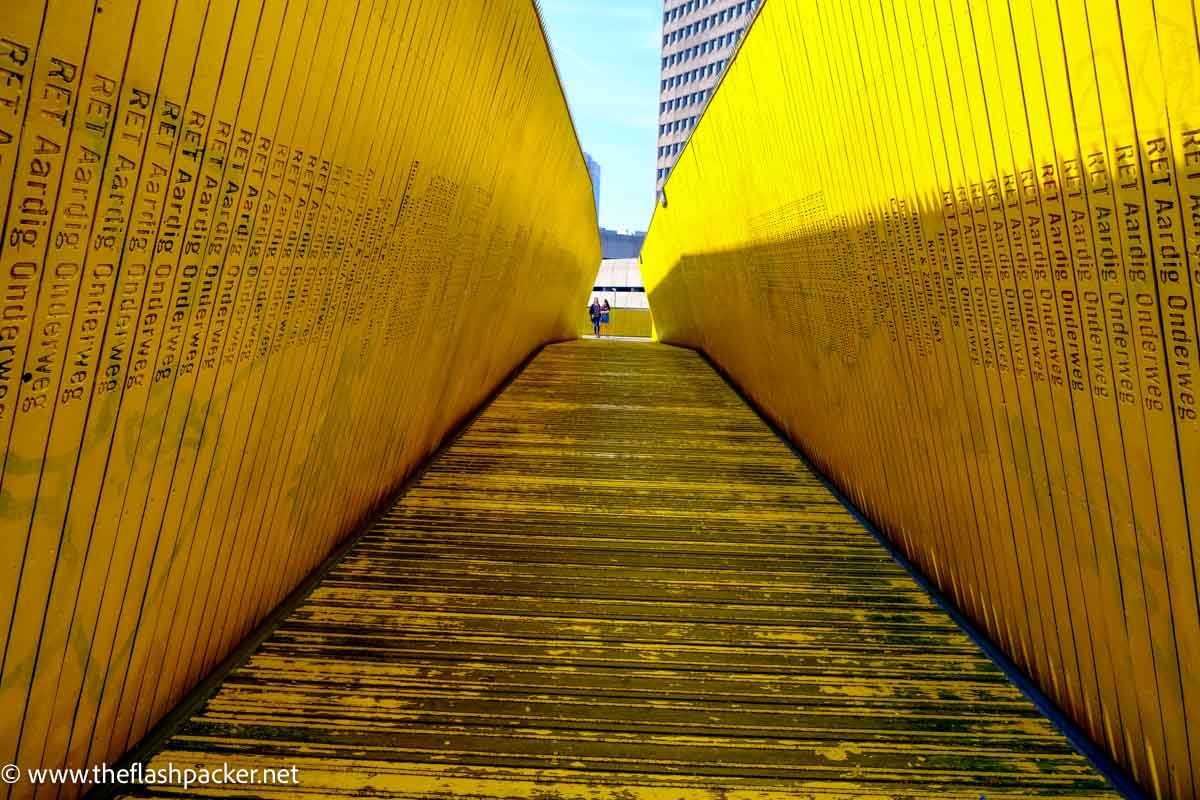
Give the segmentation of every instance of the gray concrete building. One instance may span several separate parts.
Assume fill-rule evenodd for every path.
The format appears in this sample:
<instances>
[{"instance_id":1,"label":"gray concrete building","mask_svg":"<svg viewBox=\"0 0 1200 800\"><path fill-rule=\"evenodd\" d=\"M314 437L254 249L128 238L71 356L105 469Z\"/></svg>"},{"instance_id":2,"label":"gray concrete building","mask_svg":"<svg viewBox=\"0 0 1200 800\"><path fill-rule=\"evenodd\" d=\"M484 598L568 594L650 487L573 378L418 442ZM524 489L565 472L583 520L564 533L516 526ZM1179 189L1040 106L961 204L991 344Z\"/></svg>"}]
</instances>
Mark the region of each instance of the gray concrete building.
<instances>
[{"instance_id":1,"label":"gray concrete building","mask_svg":"<svg viewBox=\"0 0 1200 800\"><path fill-rule=\"evenodd\" d=\"M584 154L586 164L592 184L594 199L597 215L599 215L600 205L600 187L601 171L600 166L586 151Z\"/></svg>"},{"instance_id":2,"label":"gray concrete building","mask_svg":"<svg viewBox=\"0 0 1200 800\"><path fill-rule=\"evenodd\" d=\"M656 185L656 191L661 189L723 71L762 0L665 0L664 4Z\"/></svg>"},{"instance_id":3,"label":"gray concrete building","mask_svg":"<svg viewBox=\"0 0 1200 800\"><path fill-rule=\"evenodd\" d=\"M628 232L620 232L601 227L600 231L602 254L602 259L638 259L646 236L646 231Z\"/></svg>"},{"instance_id":4,"label":"gray concrete building","mask_svg":"<svg viewBox=\"0 0 1200 800\"><path fill-rule=\"evenodd\" d=\"M607 258L602 261L596 278L591 296L598 299L601 303L607 300L613 309L648 309L649 306L637 258Z\"/></svg>"}]
</instances>

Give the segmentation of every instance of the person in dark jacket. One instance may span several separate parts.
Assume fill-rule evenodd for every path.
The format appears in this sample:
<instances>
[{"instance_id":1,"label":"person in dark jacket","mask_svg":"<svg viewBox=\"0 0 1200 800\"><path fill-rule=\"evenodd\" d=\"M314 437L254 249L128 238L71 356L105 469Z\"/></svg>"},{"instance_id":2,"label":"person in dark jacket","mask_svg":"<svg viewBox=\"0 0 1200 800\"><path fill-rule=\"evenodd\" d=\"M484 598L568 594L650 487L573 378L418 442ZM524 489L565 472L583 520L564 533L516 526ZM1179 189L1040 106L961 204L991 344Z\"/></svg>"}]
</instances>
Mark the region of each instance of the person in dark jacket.
<instances>
[{"instance_id":1,"label":"person in dark jacket","mask_svg":"<svg viewBox=\"0 0 1200 800\"><path fill-rule=\"evenodd\" d=\"M600 337L601 310L601 306L597 298L594 297L591 305L589 309L590 313L590 317L593 325L594 331L596 337Z\"/></svg>"}]
</instances>

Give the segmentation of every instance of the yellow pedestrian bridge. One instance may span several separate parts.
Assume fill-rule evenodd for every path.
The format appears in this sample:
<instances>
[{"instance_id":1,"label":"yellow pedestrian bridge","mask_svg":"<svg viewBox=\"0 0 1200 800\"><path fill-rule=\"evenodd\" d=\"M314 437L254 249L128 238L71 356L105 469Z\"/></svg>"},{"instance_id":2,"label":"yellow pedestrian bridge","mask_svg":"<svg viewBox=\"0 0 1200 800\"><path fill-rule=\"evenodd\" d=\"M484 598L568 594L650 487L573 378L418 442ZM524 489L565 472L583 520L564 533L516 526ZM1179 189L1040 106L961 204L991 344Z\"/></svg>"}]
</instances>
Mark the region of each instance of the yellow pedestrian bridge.
<instances>
[{"instance_id":1,"label":"yellow pedestrian bridge","mask_svg":"<svg viewBox=\"0 0 1200 800\"><path fill-rule=\"evenodd\" d=\"M1196 393L1200 229L1200 7L1180 0L765 0L660 195L641 260L656 342L575 339L601 255L591 185L536 7L527 0L10 0L0 6L0 581L0 793L4 798L157 797L623 800L1200 797L1200 435Z\"/></svg>"}]
</instances>

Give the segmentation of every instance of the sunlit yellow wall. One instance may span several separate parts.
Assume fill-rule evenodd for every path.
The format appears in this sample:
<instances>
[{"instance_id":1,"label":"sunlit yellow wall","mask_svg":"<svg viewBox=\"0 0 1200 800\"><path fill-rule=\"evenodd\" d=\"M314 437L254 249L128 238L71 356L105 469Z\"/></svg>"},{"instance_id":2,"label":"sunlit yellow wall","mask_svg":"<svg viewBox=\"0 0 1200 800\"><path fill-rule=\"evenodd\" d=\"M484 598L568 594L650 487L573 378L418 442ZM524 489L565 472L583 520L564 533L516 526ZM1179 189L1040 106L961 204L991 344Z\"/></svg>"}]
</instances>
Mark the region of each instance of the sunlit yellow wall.
<instances>
[{"instance_id":1,"label":"sunlit yellow wall","mask_svg":"<svg viewBox=\"0 0 1200 800\"><path fill-rule=\"evenodd\" d=\"M635 337L650 337L652 333L651 311L645 309L612 309L610 313L610 323L602 327L601 335L610 336ZM585 309L579 316L576 328L578 335L592 335L594 331L589 312Z\"/></svg>"},{"instance_id":2,"label":"sunlit yellow wall","mask_svg":"<svg viewBox=\"0 0 1200 800\"><path fill-rule=\"evenodd\" d=\"M121 755L227 653L539 343L571 337L600 257L591 185L535 9L530 0L413 3L402 0L161 0L7 0L0 15L0 207L5 209L0 269L0 436L6 444L0 493L0 629L6 633L0 689L0 762L27 766L86 765Z\"/></svg>"},{"instance_id":3,"label":"sunlit yellow wall","mask_svg":"<svg viewBox=\"0 0 1200 800\"><path fill-rule=\"evenodd\" d=\"M669 180L643 251L643 272L661 339L702 348L733 376L935 582L1156 796L1193 799L1200 790L1200 631L1196 579L1200 558L1200 427L1197 419L1196 291L1200 288L1200 76L1194 7L1184 2L891 0L881 3L768 0Z\"/></svg>"}]
</instances>

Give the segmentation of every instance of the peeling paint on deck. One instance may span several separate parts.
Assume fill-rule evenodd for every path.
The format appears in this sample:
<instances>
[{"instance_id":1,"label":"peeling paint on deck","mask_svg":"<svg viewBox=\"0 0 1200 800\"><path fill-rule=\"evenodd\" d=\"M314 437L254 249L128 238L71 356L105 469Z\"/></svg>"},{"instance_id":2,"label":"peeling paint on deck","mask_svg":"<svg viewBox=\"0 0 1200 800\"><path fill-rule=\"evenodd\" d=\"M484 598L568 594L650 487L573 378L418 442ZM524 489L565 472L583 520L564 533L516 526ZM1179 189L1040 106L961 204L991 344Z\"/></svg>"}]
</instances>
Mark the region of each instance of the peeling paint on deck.
<instances>
[{"instance_id":1,"label":"peeling paint on deck","mask_svg":"<svg viewBox=\"0 0 1200 800\"><path fill-rule=\"evenodd\" d=\"M158 753L151 764L298 767L299 786L192 787L191 796L446 798L556 800L846 800L930 798L1116 797L1097 773L926 596L698 356L667 346L589 341L548 347L326 577L312 594ZM179 796L183 790L148 786L134 796Z\"/></svg>"}]
</instances>

